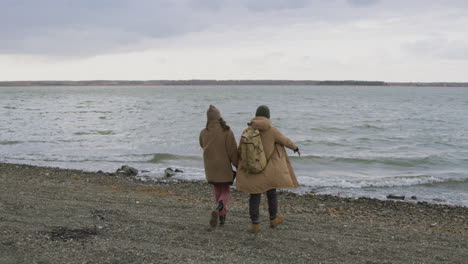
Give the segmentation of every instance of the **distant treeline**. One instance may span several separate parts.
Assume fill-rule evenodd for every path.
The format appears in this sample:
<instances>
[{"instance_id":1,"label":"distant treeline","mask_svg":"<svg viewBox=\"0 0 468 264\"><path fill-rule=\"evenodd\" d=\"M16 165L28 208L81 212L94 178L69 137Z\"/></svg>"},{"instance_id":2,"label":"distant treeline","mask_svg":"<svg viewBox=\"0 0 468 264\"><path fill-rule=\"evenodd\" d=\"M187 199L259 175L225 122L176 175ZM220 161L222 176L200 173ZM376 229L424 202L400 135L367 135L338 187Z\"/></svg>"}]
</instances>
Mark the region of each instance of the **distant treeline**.
<instances>
[{"instance_id":1,"label":"distant treeline","mask_svg":"<svg viewBox=\"0 0 468 264\"><path fill-rule=\"evenodd\" d=\"M304 86L311 85L336 86L340 85L353 86L416 86L427 87L431 86L454 87L468 87L468 83L438 82L425 83L421 82L397 82L367 81L350 80L334 81L294 80L201 80L195 79L193 80L159 80L137 81L125 81L105 80L83 81L8 81L0 82L0 86L115 86L148 85L146 86L171 85L177 86L184 85L211 85L215 86L232 85L274 85L278 86L282 85L286 86L289 85Z\"/></svg>"}]
</instances>

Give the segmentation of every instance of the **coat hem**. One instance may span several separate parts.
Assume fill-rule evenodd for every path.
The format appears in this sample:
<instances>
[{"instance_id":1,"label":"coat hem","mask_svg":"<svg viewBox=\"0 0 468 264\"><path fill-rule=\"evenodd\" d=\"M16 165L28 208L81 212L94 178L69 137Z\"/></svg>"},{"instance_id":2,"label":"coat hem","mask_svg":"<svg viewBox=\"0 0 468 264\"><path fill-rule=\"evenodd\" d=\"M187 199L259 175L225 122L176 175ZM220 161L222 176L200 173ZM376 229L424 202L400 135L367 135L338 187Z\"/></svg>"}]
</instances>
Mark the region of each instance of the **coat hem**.
<instances>
[{"instance_id":1,"label":"coat hem","mask_svg":"<svg viewBox=\"0 0 468 264\"><path fill-rule=\"evenodd\" d=\"M233 184L232 180L231 182L218 182L208 181L209 184L216 185L233 185Z\"/></svg>"}]
</instances>

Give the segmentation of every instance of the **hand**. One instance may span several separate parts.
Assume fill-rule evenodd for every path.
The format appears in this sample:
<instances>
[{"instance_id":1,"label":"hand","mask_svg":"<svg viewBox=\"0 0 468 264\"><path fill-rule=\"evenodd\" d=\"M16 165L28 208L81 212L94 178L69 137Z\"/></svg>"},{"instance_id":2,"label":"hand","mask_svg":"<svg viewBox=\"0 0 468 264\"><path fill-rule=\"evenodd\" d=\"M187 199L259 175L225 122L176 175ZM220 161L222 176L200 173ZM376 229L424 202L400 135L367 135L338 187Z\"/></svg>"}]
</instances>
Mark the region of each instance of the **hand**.
<instances>
[{"instance_id":1,"label":"hand","mask_svg":"<svg viewBox=\"0 0 468 264\"><path fill-rule=\"evenodd\" d=\"M301 157L301 153L298 147L297 147L295 151L294 149L294 153L297 153L299 157L300 155Z\"/></svg>"}]
</instances>

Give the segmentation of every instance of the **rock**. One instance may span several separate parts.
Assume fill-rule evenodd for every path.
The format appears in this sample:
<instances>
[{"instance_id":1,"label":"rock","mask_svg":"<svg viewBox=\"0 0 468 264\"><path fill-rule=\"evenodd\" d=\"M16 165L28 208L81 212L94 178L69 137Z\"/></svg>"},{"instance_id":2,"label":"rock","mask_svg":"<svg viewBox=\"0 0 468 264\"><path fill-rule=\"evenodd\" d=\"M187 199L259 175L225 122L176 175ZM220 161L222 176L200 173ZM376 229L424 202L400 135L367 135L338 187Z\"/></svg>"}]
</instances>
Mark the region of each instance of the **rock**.
<instances>
[{"instance_id":1,"label":"rock","mask_svg":"<svg viewBox=\"0 0 468 264\"><path fill-rule=\"evenodd\" d=\"M134 176L138 175L138 170L132 167L125 165L122 166L122 167L116 170L116 173L119 174L123 174L127 176Z\"/></svg>"},{"instance_id":2,"label":"rock","mask_svg":"<svg viewBox=\"0 0 468 264\"><path fill-rule=\"evenodd\" d=\"M405 198L404 194L403 196L401 196L392 194L388 194L390 195L387 195L387 199L391 199L402 200L406 199Z\"/></svg>"},{"instance_id":3,"label":"rock","mask_svg":"<svg viewBox=\"0 0 468 264\"><path fill-rule=\"evenodd\" d=\"M417 196L411 196L412 201L413 200L417 200Z\"/></svg>"},{"instance_id":4,"label":"rock","mask_svg":"<svg viewBox=\"0 0 468 264\"><path fill-rule=\"evenodd\" d=\"M177 173L171 168L166 168L164 172L165 173L165 177L171 177L175 175Z\"/></svg>"},{"instance_id":5,"label":"rock","mask_svg":"<svg viewBox=\"0 0 468 264\"><path fill-rule=\"evenodd\" d=\"M171 177L175 175L177 174L175 173L183 173L183 171L179 169L174 169L170 167L168 168L166 168L164 172L166 178L167 177Z\"/></svg>"}]
</instances>

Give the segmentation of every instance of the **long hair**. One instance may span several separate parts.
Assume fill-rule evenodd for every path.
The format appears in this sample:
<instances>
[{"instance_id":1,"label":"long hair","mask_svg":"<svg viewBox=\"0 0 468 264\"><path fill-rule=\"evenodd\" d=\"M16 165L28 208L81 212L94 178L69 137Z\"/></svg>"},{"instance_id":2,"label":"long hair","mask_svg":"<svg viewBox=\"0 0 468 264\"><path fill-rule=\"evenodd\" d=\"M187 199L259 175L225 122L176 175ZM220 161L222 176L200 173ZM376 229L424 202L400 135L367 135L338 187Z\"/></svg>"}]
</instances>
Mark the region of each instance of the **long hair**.
<instances>
[{"instance_id":1,"label":"long hair","mask_svg":"<svg viewBox=\"0 0 468 264\"><path fill-rule=\"evenodd\" d=\"M228 126L223 118L219 118L218 121L219 121L221 126L223 129L223 131L226 131L230 129L230 127ZM208 131L208 126L209 122L208 120L206 124L206 128Z\"/></svg>"}]
</instances>

